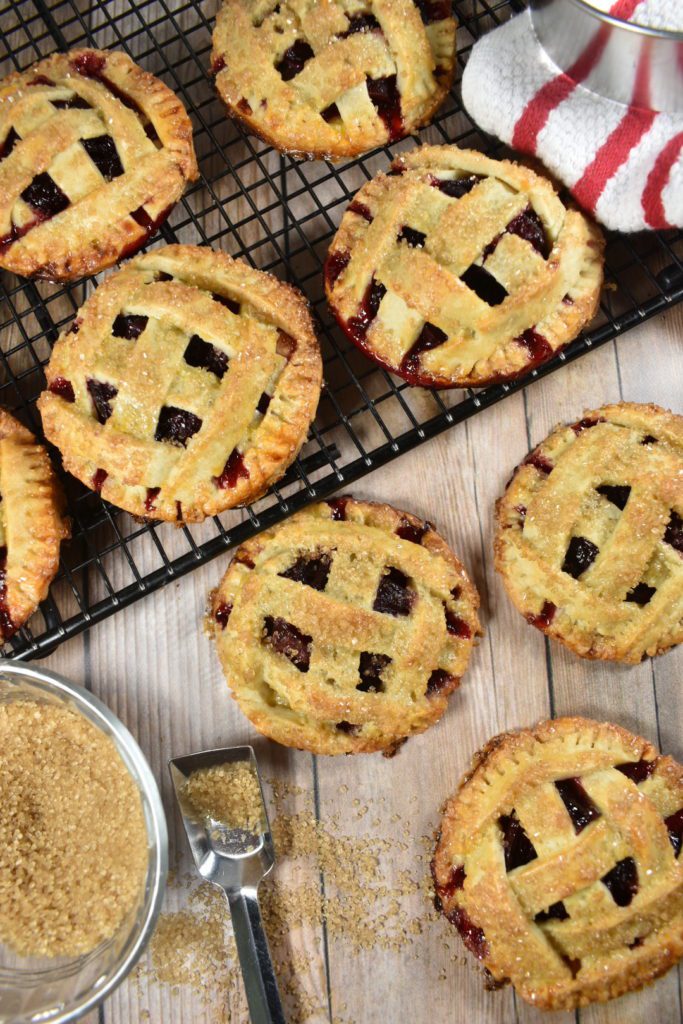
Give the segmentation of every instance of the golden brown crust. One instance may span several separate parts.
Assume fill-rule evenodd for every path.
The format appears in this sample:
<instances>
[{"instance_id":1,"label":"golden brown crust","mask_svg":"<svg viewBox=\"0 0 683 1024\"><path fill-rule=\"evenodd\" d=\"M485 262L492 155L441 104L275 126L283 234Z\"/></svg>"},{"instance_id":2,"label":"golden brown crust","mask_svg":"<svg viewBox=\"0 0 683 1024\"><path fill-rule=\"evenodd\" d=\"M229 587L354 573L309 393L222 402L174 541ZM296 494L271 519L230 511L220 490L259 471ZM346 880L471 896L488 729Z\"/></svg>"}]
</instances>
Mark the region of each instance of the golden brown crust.
<instances>
[{"instance_id":1,"label":"golden brown crust","mask_svg":"<svg viewBox=\"0 0 683 1024\"><path fill-rule=\"evenodd\" d=\"M516 377L548 359L569 343L596 312L602 283L604 240L598 228L577 210L565 208L549 181L525 166L453 146L429 146L400 155L387 174L380 173L358 192L343 218L327 258L325 280L327 297L334 315L353 342L371 359L415 385L431 387L475 387ZM367 325L362 323L371 289L375 290L375 307Z\"/></svg>"},{"instance_id":2,"label":"golden brown crust","mask_svg":"<svg viewBox=\"0 0 683 1024\"><path fill-rule=\"evenodd\" d=\"M0 266L22 276L66 280L98 272L141 247L182 195L186 183L198 177L190 120L180 101L161 81L139 67L123 52L83 49L47 57L24 72L11 74L0 85L0 140L15 139L0 163ZM25 191L46 180L50 190L56 187L62 194L62 208L52 216L49 209L24 200ZM103 168L91 157L84 146L95 141L105 144Z\"/></svg>"},{"instance_id":3,"label":"golden brown crust","mask_svg":"<svg viewBox=\"0 0 683 1024\"><path fill-rule=\"evenodd\" d=\"M607 1000L639 988L663 974L683 956L683 866L680 856L680 812L683 807L683 767L669 757L659 756L653 745L618 726L579 718L560 718L529 729L498 735L475 756L472 768L445 809L432 868L438 897L445 915L458 927L469 948L478 955L497 982L510 981L525 1000L543 1009L569 1009ZM573 818L555 783L577 779L592 810L588 822ZM612 872L621 864L621 884Z\"/></svg>"},{"instance_id":4,"label":"golden brown crust","mask_svg":"<svg viewBox=\"0 0 683 1024\"><path fill-rule=\"evenodd\" d=\"M235 700L258 730L281 744L324 754L382 751L392 753L407 736L424 731L441 717L467 666L473 644L481 632L477 614L478 596L462 565L433 526L388 505L357 501L346 497L308 507L283 524L256 536L238 549L219 587L213 592L207 622ZM380 585L390 603L392 589L402 610L395 614L378 595Z\"/></svg>"},{"instance_id":5,"label":"golden brown crust","mask_svg":"<svg viewBox=\"0 0 683 1024\"><path fill-rule=\"evenodd\" d=\"M361 12L345 13L349 5L341 0L295 2L290 0L268 6L251 0L225 0L217 15L213 38L212 63L218 92L230 113L255 134L277 148L298 157L339 159L354 156L402 137L429 123L448 93L455 70L455 21L443 3L423 4L425 12L431 7L434 18L425 25L413 0L368 0ZM369 81L391 82L394 76L400 98L400 118L380 117L365 84ZM293 46L295 57L291 70L277 68Z\"/></svg>"},{"instance_id":6,"label":"golden brown crust","mask_svg":"<svg viewBox=\"0 0 683 1024\"><path fill-rule=\"evenodd\" d=\"M37 443L31 433L4 409L0 410L0 641L4 642L27 621L47 595L49 586L59 567L60 542L70 536L69 523L64 517L64 498L45 448Z\"/></svg>"},{"instance_id":7,"label":"golden brown crust","mask_svg":"<svg viewBox=\"0 0 683 1024\"><path fill-rule=\"evenodd\" d=\"M81 308L74 323L59 337L46 372L48 385L38 403L47 437L61 450L67 470L112 503L137 516L176 522L198 521L232 507L253 502L281 477L300 451L316 411L322 379L322 361L308 305L297 289L209 247L168 246L137 257L105 281ZM183 440L165 434L161 419L189 414L191 431ZM92 388L105 387L108 407L97 409Z\"/></svg>"},{"instance_id":8,"label":"golden brown crust","mask_svg":"<svg viewBox=\"0 0 683 1024\"><path fill-rule=\"evenodd\" d=\"M683 418L653 405L622 403L587 412L576 424L557 427L518 467L496 509L495 563L512 601L525 618L582 657L636 663L646 656L660 654L683 640L683 558L680 523L683 512Z\"/></svg>"}]
</instances>

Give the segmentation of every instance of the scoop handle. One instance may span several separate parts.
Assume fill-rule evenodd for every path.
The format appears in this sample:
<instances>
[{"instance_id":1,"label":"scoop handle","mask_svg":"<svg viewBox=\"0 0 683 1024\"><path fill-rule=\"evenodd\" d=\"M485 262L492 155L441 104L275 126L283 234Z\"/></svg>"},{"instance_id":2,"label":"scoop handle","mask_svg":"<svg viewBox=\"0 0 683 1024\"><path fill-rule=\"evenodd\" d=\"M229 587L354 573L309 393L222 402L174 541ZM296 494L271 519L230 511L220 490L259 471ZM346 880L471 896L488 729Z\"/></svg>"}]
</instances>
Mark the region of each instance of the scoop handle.
<instances>
[{"instance_id":1,"label":"scoop handle","mask_svg":"<svg viewBox=\"0 0 683 1024\"><path fill-rule=\"evenodd\" d=\"M242 889L227 893L232 919L234 932L252 1024L286 1024L266 935L264 930L255 887Z\"/></svg>"}]
</instances>

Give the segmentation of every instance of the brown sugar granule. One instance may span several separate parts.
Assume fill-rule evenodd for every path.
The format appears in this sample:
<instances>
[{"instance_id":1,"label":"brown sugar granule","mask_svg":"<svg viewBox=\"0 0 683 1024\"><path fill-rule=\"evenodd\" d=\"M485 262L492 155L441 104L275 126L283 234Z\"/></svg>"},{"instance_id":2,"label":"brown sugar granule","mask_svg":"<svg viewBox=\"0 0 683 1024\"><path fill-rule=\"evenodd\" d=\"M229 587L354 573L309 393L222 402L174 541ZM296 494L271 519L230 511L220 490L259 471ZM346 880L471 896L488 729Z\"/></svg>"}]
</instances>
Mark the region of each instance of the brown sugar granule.
<instances>
[{"instance_id":1,"label":"brown sugar granule","mask_svg":"<svg viewBox=\"0 0 683 1024\"><path fill-rule=\"evenodd\" d=\"M0 705L0 939L21 956L73 956L87 953L115 932L139 898L147 870L147 840L140 796L111 739L79 714L60 706L32 701L16 701Z\"/></svg>"},{"instance_id":2,"label":"brown sugar granule","mask_svg":"<svg viewBox=\"0 0 683 1024\"><path fill-rule=\"evenodd\" d=\"M197 814L203 817L208 817L230 828L238 828L253 833L260 832L264 826L261 794L258 778L249 763L243 761L217 765L197 770L190 775L183 787L183 792Z\"/></svg>"}]
</instances>

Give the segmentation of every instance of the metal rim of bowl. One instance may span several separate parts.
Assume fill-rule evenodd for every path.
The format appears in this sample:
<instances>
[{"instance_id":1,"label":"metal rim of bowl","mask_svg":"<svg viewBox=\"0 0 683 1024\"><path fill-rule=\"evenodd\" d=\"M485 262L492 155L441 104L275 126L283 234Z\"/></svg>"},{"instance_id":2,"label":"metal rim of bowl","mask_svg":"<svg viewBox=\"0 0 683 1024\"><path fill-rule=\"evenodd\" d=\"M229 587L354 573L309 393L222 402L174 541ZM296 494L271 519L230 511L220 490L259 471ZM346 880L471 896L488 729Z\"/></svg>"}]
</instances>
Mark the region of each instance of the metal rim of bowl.
<instances>
[{"instance_id":1,"label":"metal rim of bowl","mask_svg":"<svg viewBox=\"0 0 683 1024\"><path fill-rule=\"evenodd\" d=\"M616 28L623 29L638 35L642 35L679 43L683 42L683 31L655 28L624 20L601 10L593 6L586 0L569 0L569 2L586 14L598 21L606 23Z\"/></svg>"},{"instance_id":2,"label":"metal rim of bowl","mask_svg":"<svg viewBox=\"0 0 683 1024\"><path fill-rule=\"evenodd\" d=\"M165 814L156 781L149 765L136 740L114 713L98 698L84 688L53 672L31 668L19 662L5 661L0 667L0 681L4 675L45 685L47 689L69 698L79 710L87 707L86 717L111 737L127 769L142 792L150 810L151 828L147 828L148 839L152 839L154 851L151 887L146 914L139 932L129 952L115 971L99 989L84 1002L53 1016L40 1015L47 1024L64 1024L74 1021L99 1005L125 978L135 965L149 941L160 913L168 870L168 832ZM31 972L27 971L24 976L29 977Z\"/></svg>"}]
</instances>

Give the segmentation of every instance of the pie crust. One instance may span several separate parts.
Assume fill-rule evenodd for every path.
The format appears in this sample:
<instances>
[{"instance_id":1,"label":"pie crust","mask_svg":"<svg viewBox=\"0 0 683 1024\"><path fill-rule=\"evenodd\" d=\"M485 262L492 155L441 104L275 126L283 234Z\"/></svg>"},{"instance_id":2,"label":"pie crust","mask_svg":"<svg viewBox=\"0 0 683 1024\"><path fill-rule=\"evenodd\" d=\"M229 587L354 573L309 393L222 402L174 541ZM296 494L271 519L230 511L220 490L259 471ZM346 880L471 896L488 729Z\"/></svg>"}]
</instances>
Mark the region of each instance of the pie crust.
<instances>
[{"instance_id":1,"label":"pie crust","mask_svg":"<svg viewBox=\"0 0 683 1024\"><path fill-rule=\"evenodd\" d=\"M66 469L113 504L139 517L180 522L198 521L232 507L252 503L283 475L302 447L317 407L322 377L321 357L308 306L299 290L209 247L167 246L139 256L105 281L81 308L73 324L59 337L46 372L48 386L38 402L47 438L61 450Z\"/></svg>"},{"instance_id":2,"label":"pie crust","mask_svg":"<svg viewBox=\"0 0 683 1024\"><path fill-rule=\"evenodd\" d=\"M683 417L651 405L621 403L585 413L580 422L556 428L516 470L496 508L495 563L511 599L527 620L583 657L633 663L662 652L683 641Z\"/></svg>"},{"instance_id":3,"label":"pie crust","mask_svg":"<svg viewBox=\"0 0 683 1024\"><path fill-rule=\"evenodd\" d=\"M484 963L495 985L510 981L525 1000L542 1009L570 1009L607 1000L639 988L666 972L683 954L683 768L670 757L660 756L651 744L616 725L577 718L559 718L527 730L495 736L474 758L473 767L445 808L433 864L437 906L458 929L468 949Z\"/></svg>"},{"instance_id":4,"label":"pie crust","mask_svg":"<svg viewBox=\"0 0 683 1024\"><path fill-rule=\"evenodd\" d=\"M468 664L473 644L481 632L477 614L479 597L460 562L431 524L388 506L344 497L313 505L276 527L260 534L239 547L219 587L212 594L207 622L232 693L243 712L260 732L282 744L323 754L395 751L408 736L424 731L441 717Z\"/></svg>"},{"instance_id":5,"label":"pie crust","mask_svg":"<svg viewBox=\"0 0 683 1024\"><path fill-rule=\"evenodd\" d=\"M23 72L11 74L0 83L0 267L23 276L65 281L96 273L138 250L156 231L181 196L187 182L198 178L190 121L180 101L159 79L139 68L125 53L86 49L54 54Z\"/></svg>"},{"instance_id":6,"label":"pie crust","mask_svg":"<svg viewBox=\"0 0 683 1024\"><path fill-rule=\"evenodd\" d=\"M50 584L58 570L60 543L70 535L68 520L64 518L64 498L44 446L36 443L34 435L4 409L0 409L0 642L4 643L27 621L47 595Z\"/></svg>"},{"instance_id":7,"label":"pie crust","mask_svg":"<svg viewBox=\"0 0 683 1024\"><path fill-rule=\"evenodd\" d=\"M421 147L397 157L388 173L380 173L359 190L343 217L325 264L325 288L331 310L350 340L379 365L415 385L432 388L475 387L514 378L547 361L575 337L596 311L603 278L603 238L597 226L575 209L567 209L548 180L526 167L451 145Z\"/></svg>"},{"instance_id":8,"label":"pie crust","mask_svg":"<svg viewBox=\"0 0 683 1024\"><path fill-rule=\"evenodd\" d=\"M306 0L222 0L213 36L212 67L220 96L231 115L276 148L300 157L333 159L351 157L396 141L428 123L449 92L454 73L456 26L449 0L327 0L319 4Z\"/></svg>"}]
</instances>

